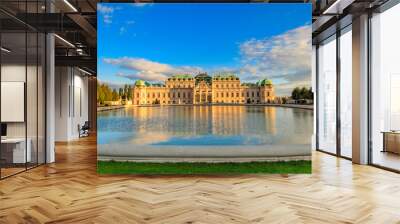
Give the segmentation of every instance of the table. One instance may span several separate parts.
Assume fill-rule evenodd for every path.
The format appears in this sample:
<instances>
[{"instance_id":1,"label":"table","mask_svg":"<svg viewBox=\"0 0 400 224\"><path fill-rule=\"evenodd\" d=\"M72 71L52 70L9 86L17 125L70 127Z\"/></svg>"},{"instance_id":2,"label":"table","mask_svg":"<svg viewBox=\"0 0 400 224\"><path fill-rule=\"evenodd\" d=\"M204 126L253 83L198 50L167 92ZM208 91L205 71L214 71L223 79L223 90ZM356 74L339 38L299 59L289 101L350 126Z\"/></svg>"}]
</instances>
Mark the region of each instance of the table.
<instances>
[{"instance_id":1,"label":"table","mask_svg":"<svg viewBox=\"0 0 400 224\"><path fill-rule=\"evenodd\" d=\"M6 160L9 160L9 162L17 164L22 163L31 162L31 139L27 138L27 146L25 151L25 138L4 138L6 139L1 139L2 151L2 156L4 159L3 154L7 154L7 152L11 152L12 156L7 156ZM8 147L13 146L11 149Z\"/></svg>"},{"instance_id":2,"label":"table","mask_svg":"<svg viewBox=\"0 0 400 224\"><path fill-rule=\"evenodd\" d=\"M400 154L400 131L385 131L380 133L383 133L383 151L381 152L389 152L393 153Z\"/></svg>"}]
</instances>

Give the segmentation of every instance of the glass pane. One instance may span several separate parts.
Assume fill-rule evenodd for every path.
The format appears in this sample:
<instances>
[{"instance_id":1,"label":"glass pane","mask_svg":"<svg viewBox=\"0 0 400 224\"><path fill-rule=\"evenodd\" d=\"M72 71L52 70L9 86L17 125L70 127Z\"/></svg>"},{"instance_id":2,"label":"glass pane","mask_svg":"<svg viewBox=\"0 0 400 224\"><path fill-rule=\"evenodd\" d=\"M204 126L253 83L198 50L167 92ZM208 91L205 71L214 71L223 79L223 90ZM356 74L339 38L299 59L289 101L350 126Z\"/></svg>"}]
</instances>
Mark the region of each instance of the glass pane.
<instances>
[{"instance_id":1,"label":"glass pane","mask_svg":"<svg viewBox=\"0 0 400 224\"><path fill-rule=\"evenodd\" d=\"M372 19L372 52L372 77L371 81L372 91L372 111L371 115L372 125L372 162L378 165L398 170L400 170L400 105L398 97L400 96L400 66L398 54L400 51L400 34L397 29L400 18L400 5L397 5L392 8L380 14L375 15Z\"/></svg>"},{"instance_id":2,"label":"glass pane","mask_svg":"<svg viewBox=\"0 0 400 224\"><path fill-rule=\"evenodd\" d=\"M352 34L351 29L345 33L341 35L340 40L340 67L341 71L340 76L340 109L341 131L341 155L351 158L352 156Z\"/></svg>"},{"instance_id":3,"label":"glass pane","mask_svg":"<svg viewBox=\"0 0 400 224\"><path fill-rule=\"evenodd\" d=\"M45 163L45 59L46 55L45 52L45 35L39 32L38 39L39 37L38 44L38 164L42 164Z\"/></svg>"},{"instance_id":4,"label":"glass pane","mask_svg":"<svg viewBox=\"0 0 400 224\"><path fill-rule=\"evenodd\" d=\"M318 146L320 150L322 150L333 153L336 153L336 42L335 37L332 37L330 41L321 45L318 50L318 93L319 91L318 100L318 108L319 118L318 125L319 130L318 137Z\"/></svg>"},{"instance_id":5,"label":"glass pane","mask_svg":"<svg viewBox=\"0 0 400 224\"><path fill-rule=\"evenodd\" d=\"M38 43L38 37L36 32L28 32L27 35L27 61L27 93L26 97L27 109L27 145L28 153L30 150L28 161L28 168L33 167L37 165L37 161L38 153L37 155L38 145L37 139L38 125L38 118L37 120L38 112L37 104L38 92L37 83L38 77L38 69L37 67L38 59L37 55L38 51L37 47Z\"/></svg>"},{"instance_id":6,"label":"glass pane","mask_svg":"<svg viewBox=\"0 0 400 224\"><path fill-rule=\"evenodd\" d=\"M26 130L25 107L26 75L26 34L21 32L22 33L1 33L1 42L2 48L7 50L1 50L1 120L2 128L1 151L1 171L2 177L8 176L25 170L26 162L30 158L29 151L26 150Z\"/></svg>"}]
</instances>

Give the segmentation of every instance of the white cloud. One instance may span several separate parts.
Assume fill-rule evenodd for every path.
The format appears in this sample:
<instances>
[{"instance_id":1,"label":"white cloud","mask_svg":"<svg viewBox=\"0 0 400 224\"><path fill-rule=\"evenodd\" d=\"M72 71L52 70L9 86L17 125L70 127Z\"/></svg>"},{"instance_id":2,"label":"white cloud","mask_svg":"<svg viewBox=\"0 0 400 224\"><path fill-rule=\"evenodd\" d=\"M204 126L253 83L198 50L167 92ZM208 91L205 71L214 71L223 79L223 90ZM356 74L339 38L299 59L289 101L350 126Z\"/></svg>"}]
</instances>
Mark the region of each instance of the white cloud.
<instances>
[{"instance_id":1,"label":"white cloud","mask_svg":"<svg viewBox=\"0 0 400 224\"><path fill-rule=\"evenodd\" d=\"M107 14L105 15L103 15L103 22L107 24L111 24L112 22L112 16Z\"/></svg>"},{"instance_id":2,"label":"white cloud","mask_svg":"<svg viewBox=\"0 0 400 224\"><path fill-rule=\"evenodd\" d=\"M126 32L126 28L124 27L120 27L120 31L119 29L120 33L120 35L124 34Z\"/></svg>"},{"instance_id":3,"label":"white cloud","mask_svg":"<svg viewBox=\"0 0 400 224\"><path fill-rule=\"evenodd\" d=\"M153 3L149 2L150 3L141 2L143 3L140 2L136 2L138 3L131 3L132 6L136 7L140 7L153 6Z\"/></svg>"},{"instance_id":4,"label":"white cloud","mask_svg":"<svg viewBox=\"0 0 400 224\"><path fill-rule=\"evenodd\" d=\"M164 81L169 77L161 73L145 72L138 72L133 74L117 73L116 76L129 79L132 80L139 80L137 79L153 82L157 82Z\"/></svg>"},{"instance_id":5,"label":"white cloud","mask_svg":"<svg viewBox=\"0 0 400 224\"><path fill-rule=\"evenodd\" d=\"M135 83L131 82L130 83L119 81L114 81L98 79L99 83L102 84L103 84L103 83L108 85L111 89L118 89L124 87L124 85L129 84L127 85L132 85Z\"/></svg>"},{"instance_id":6,"label":"white cloud","mask_svg":"<svg viewBox=\"0 0 400 224\"><path fill-rule=\"evenodd\" d=\"M309 86L311 81L311 25L305 25L270 38L262 39L253 39L246 41L240 45L240 50L243 64L240 74L247 74L247 79L251 81L251 77L257 79L260 77L267 77L273 79L283 80L284 81L277 86L277 90L282 94L289 94L284 88L278 88L296 85L305 85Z\"/></svg>"},{"instance_id":7,"label":"white cloud","mask_svg":"<svg viewBox=\"0 0 400 224\"><path fill-rule=\"evenodd\" d=\"M279 35L264 39L253 39L246 41L239 45L239 49L241 54L241 59L236 67L222 67L208 68L207 71L211 74L222 72L231 72L239 75L244 82L253 82L265 78L273 79L277 95L289 95L293 88L297 86L311 86L311 25L302 26ZM187 73L194 74L205 71L205 69L195 66L174 66L169 64L161 63L141 58L122 57L120 58L105 58L103 62L129 70L125 73L118 73L117 76L133 80L140 79L153 82L158 82L163 81L173 74L178 74ZM121 27L120 33L126 32L125 27Z\"/></svg>"},{"instance_id":8,"label":"white cloud","mask_svg":"<svg viewBox=\"0 0 400 224\"><path fill-rule=\"evenodd\" d=\"M112 22L112 20L113 12L117 9L110 6L107 6L102 4L98 4L97 8L98 14L102 16L103 20L103 22L107 24L111 24Z\"/></svg>"},{"instance_id":9,"label":"white cloud","mask_svg":"<svg viewBox=\"0 0 400 224\"><path fill-rule=\"evenodd\" d=\"M195 74L203 71L203 69L199 67L195 66L175 66L152 61L146 59L140 58L135 58L124 57L120 58L105 58L104 61L105 63L118 66L122 68L130 70L130 74L126 74L120 73L116 75L127 78L132 80L141 79L148 81L162 81L166 79L170 76L175 74L179 74L186 73Z\"/></svg>"},{"instance_id":10,"label":"white cloud","mask_svg":"<svg viewBox=\"0 0 400 224\"><path fill-rule=\"evenodd\" d=\"M115 10L114 9L113 7L109 7L101 4L98 4L97 10L98 12L106 14L111 13Z\"/></svg>"}]
</instances>

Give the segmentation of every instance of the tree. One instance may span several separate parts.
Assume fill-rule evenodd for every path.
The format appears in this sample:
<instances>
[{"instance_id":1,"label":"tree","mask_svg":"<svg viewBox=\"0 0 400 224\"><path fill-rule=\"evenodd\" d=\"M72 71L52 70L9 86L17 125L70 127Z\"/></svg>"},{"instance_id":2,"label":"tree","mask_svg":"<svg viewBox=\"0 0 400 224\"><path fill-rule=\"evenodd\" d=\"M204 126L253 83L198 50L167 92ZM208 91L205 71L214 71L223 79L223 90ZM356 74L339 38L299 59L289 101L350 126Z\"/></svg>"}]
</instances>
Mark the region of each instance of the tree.
<instances>
[{"instance_id":1,"label":"tree","mask_svg":"<svg viewBox=\"0 0 400 224\"><path fill-rule=\"evenodd\" d=\"M119 94L118 92L119 96L120 97L122 98L124 95L124 89L123 88L119 88Z\"/></svg>"},{"instance_id":2,"label":"tree","mask_svg":"<svg viewBox=\"0 0 400 224\"><path fill-rule=\"evenodd\" d=\"M112 102L113 101L118 101L119 100L119 96L116 90L117 89L113 89L111 97Z\"/></svg>"},{"instance_id":3,"label":"tree","mask_svg":"<svg viewBox=\"0 0 400 224\"><path fill-rule=\"evenodd\" d=\"M291 95L292 99L296 100L300 98L300 93L301 91L299 87L297 87L294 89L293 90Z\"/></svg>"},{"instance_id":4,"label":"tree","mask_svg":"<svg viewBox=\"0 0 400 224\"><path fill-rule=\"evenodd\" d=\"M132 87L129 85L128 85L126 94L127 100L132 100Z\"/></svg>"},{"instance_id":5,"label":"tree","mask_svg":"<svg viewBox=\"0 0 400 224\"><path fill-rule=\"evenodd\" d=\"M302 87L300 91L299 98L300 99L307 99L308 95L308 89L306 87Z\"/></svg>"}]
</instances>

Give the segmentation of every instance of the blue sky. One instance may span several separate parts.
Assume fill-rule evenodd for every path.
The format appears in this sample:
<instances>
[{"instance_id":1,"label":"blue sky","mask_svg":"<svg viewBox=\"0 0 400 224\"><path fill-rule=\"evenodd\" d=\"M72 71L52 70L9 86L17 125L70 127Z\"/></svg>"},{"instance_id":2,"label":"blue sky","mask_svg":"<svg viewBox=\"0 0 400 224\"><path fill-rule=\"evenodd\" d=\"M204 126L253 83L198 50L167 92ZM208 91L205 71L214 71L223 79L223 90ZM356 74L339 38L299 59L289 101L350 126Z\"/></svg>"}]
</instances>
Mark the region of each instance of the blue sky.
<instances>
[{"instance_id":1,"label":"blue sky","mask_svg":"<svg viewBox=\"0 0 400 224\"><path fill-rule=\"evenodd\" d=\"M262 78L271 78L275 84L278 93L285 94L295 85L310 85L311 69L311 4L305 4L166 4L102 3L98 6L98 71L100 80L115 86L126 83L132 83L139 78L152 82L159 82L176 73L190 73L207 72L211 75L220 72L232 72L238 75L243 82L254 82Z\"/></svg>"}]
</instances>

